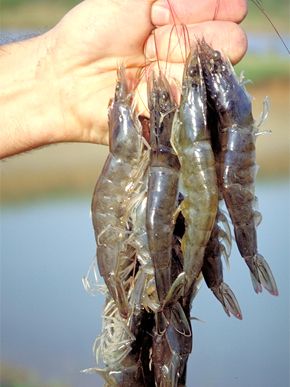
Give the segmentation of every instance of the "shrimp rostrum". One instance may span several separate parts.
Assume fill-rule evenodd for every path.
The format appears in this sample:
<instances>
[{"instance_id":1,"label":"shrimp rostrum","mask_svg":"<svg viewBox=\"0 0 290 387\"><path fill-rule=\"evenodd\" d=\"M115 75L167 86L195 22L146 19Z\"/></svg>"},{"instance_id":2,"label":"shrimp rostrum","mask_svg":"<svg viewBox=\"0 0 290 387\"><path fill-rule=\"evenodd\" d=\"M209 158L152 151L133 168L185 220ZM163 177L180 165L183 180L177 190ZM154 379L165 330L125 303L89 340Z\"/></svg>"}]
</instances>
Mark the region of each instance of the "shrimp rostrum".
<instances>
[{"instance_id":1,"label":"shrimp rostrum","mask_svg":"<svg viewBox=\"0 0 290 387\"><path fill-rule=\"evenodd\" d=\"M218 166L222 193L233 224L236 242L241 255L250 269L253 286L256 292L261 292L263 287L275 296L279 293L272 273L265 259L258 253L256 226L261 216L254 209L256 199L254 189L256 169L255 141L258 130L253 119L251 101L245 89L244 85L239 82L229 61L223 58L220 52L214 50L204 41L200 41L199 46L200 55L210 103L218 113L218 136L220 144L219 164Z\"/></svg>"}]
</instances>

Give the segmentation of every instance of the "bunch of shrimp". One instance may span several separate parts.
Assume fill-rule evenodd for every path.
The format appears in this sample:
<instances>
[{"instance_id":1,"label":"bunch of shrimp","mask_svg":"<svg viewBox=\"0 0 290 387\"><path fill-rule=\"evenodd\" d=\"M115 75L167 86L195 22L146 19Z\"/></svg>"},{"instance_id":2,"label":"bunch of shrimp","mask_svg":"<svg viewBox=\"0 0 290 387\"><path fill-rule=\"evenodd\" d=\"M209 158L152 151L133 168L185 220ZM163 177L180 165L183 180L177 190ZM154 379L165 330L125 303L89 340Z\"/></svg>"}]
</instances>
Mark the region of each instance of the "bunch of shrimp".
<instances>
[{"instance_id":1,"label":"bunch of shrimp","mask_svg":"<svg viewBox=\"0 0 290 387\"><path fill-rule=\"evenodd\" d=\"M251 101L242 82L238 81L230 62L219 52L214 50L203 40L198 40L190 49L185 59L179 104L172 90L172 80L168 77L167 68L153 70L151 64L146 75L149 119L140 120L134 106L134 91L130 89L124 66L118 70L115 96L109 106L110 153L95 189L92 205L93 222L97 245L97 259L99 270L106 284L107 303L104 311L102 335L95 342L96 359L102 358L105 368L93 369L104 377L108 385L139 386L152 385L170 387L185 385L187 360L192 349L192 330L190 322L190 309L203 278L228 315L242 319L241 309L233 292L223 279L222 255L228 264L231 251L232 237L227 217L220 207L224 200L233 225L235 239L239 250L249 268L255 291L260 292L264 286L273 296L279 294L274 277L266 261L258 251L256 228L262 216L255 210L256 198L254 190L255 170L255 140L258 130L251 113ZM150 132L144 139L145 130Z\"/></svg>"}]
</instances>

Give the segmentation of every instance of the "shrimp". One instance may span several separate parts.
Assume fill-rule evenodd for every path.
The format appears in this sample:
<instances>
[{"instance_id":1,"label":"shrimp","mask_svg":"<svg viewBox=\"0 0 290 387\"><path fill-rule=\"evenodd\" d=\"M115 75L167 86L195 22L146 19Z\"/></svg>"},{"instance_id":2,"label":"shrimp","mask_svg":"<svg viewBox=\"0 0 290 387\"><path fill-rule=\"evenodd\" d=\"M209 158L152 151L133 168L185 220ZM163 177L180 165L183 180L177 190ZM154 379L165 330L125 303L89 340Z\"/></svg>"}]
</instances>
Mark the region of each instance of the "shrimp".
<instances>
[{"instance_id":1,"label":"shrimp","mask_svg":"<svg viewBox=\"0 0 290 387\"><path fill-rule=\"evenodd\" d=\"M258 253L257 243L256 224L257 215L254 206L256 200L254 192L254 186L256 170L255 153L255 142L258 131L253 118L251 108L251 101L243 85L239 83L232 67L228 61L222 58L220 52L214 50L204 41L200 41L199 47L207 89L210 100L218 114L219 120L218 136L220 145L219 163L218 167L223 196L233 224L236 242L241 255L244 259L250 270L254 290L258 293L262 291L262 286L274 295L278 295L278 290L272 272L263 256Z\"/></svg>"},{"instance_id":2,"label":"shrimp","mask_svg":"<svg viewBox=\"0 0 290 387\"><path fill-rule=\"evenodd\" d=\"M124 286L121 281L119 272L121 251L125 249L125 242L128 236L129 230L128 220L130 203L133 195L137 192L143 165L142 160L144 156L141 126L133 109L133 97L129 90L124 67L119 68L115 96L109 107L109 120L110 152L94 191L92 203L92 217L97 245L97 260L100 273L104 280L123 317L127 317L129 313L129 308Z\"/></svg>"},{"instance_id":3,"label":"shrimp","mask_svg":"<svg viewBox=\"0 0 290 387\"><path fill-rule=\"evenodd\" d=\"M172 254L171 250L174 226L174 221L173 217L177 204L179 173L179 163L170 143L171 132L174 114L176 109L176 105L172 98L169 84L164 75L160 72L157 78L153 72L148 84L148 102L150 113L150 139L151 153L148 186L146 224L149 248L154 267L156 286L160 304L163 304L171 286L171 262Z\"/></svg>"},{"instance_id":4,"label":"shrimp","mask_svg":"<svg viewBox=\"0 0 290 387\"><path fill-rule=\"evenodd\" d=\"M209 135L206 123L206 90L202 75L201 64L197 52L192 50L187 59L185 65L180 106L176 116L171 142L178 156L181 166L182 192L185 198L179 206L185 220L185 232L182 238L181 247L184 259L184 270L186 277L184 295L190 294L197 283L202 267L205 249L209 239L216 216L218 204L218 194L214 155L211 147Z\"/></svg>"},{"instance_id":5,"label":"shrimp","mask_svg":"<svg viewBox=\"0 0 290 387\"><path fill-rule=\"evenodd\" d=\"M183 272L172 281L171 263L172 259L172 248L174 225L174 215L177 206L179 175L179 162L170 142L172 126L176 106L171 95L170 85L160 70L158 77L153 73L148 85L148 101L150 113L150 137L151 153L147 194L146 223L149 250L153 264L156 287L160 308L156 315L156 327L158 334L164 332L168 324L172 324L177 331L184 332L189 330L187 319L181 306L178 301L181 290L184 286L184 277Z\"/></svg>"}]
</instances>

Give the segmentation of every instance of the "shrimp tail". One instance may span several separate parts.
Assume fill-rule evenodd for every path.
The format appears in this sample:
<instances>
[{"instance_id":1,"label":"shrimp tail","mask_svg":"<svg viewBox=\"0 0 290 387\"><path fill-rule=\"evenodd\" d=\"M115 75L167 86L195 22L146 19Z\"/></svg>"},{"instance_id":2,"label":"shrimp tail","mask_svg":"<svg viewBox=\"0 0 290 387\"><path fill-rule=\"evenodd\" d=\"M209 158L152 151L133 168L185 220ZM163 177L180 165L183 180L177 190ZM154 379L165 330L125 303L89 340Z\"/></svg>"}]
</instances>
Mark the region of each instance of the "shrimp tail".
<instances>
[{"instance_id":1,"label":"shrimp tail","mask_svg":"<svg viewBox=\"0 0 290 387\"><path fill-rule=\"evenodd\" d=\"M261 254L257 254L253 257L248 260L246 256L245 260L251 271L251 277L254 289L256 293L262 292L262 286L271 294L278 297L279 292L273 275L271 270L267 262Z\"/></svg>"},{"instance_id":2,"label":"shrimp tail","mask_svg":"<svg viewBox=\"0 0 290 387\"><path fill-rule=\"evenodd\" d=\"M191 332L191 328L188 321L184 311L180 303L178 301L173 307L171 311L171 324L177 332L184 336L189 337L192 335Z\"/></svg>"},{"instance_id":3,"label":"shrimp tail","mask_svg":"<svg viewBox=\"0 0 290 387\"><path fill-rule=\"evenodd\" d=\"M231 314L237 318L238 319L242 320L242 315L240 307L236 298L233 292L229 286L226 283L222 282L217 288L213 288L211 289L213 292L215 296L220 302L222 304L225 311L229 318Z\"/></svg>"}]
</instances>

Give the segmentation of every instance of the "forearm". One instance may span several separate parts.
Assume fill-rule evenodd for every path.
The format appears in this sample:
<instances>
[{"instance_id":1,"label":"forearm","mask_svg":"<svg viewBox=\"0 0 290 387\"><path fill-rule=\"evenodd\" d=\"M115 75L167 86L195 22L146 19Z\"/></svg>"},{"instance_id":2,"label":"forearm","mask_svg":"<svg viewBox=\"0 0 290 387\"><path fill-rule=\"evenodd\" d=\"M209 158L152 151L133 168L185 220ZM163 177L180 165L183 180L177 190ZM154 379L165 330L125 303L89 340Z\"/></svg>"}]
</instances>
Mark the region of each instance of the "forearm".
<instances>
[{"instance_id":1,"label":"forearm","mask_svg":"<svg viewBox=\"0 0 290 387\"><path fill-rule=\"evenodd\" d=\"M1 47L0 58L0 157L6 157L24 151L47 144L71 140L75 136L74 131L75 124L71 122L70 115L63 111L66 102L61 94L60 80L54 72L54 67L52 61L50 35L45 34L35 38Z\"/></svg>"}]
</instances>

